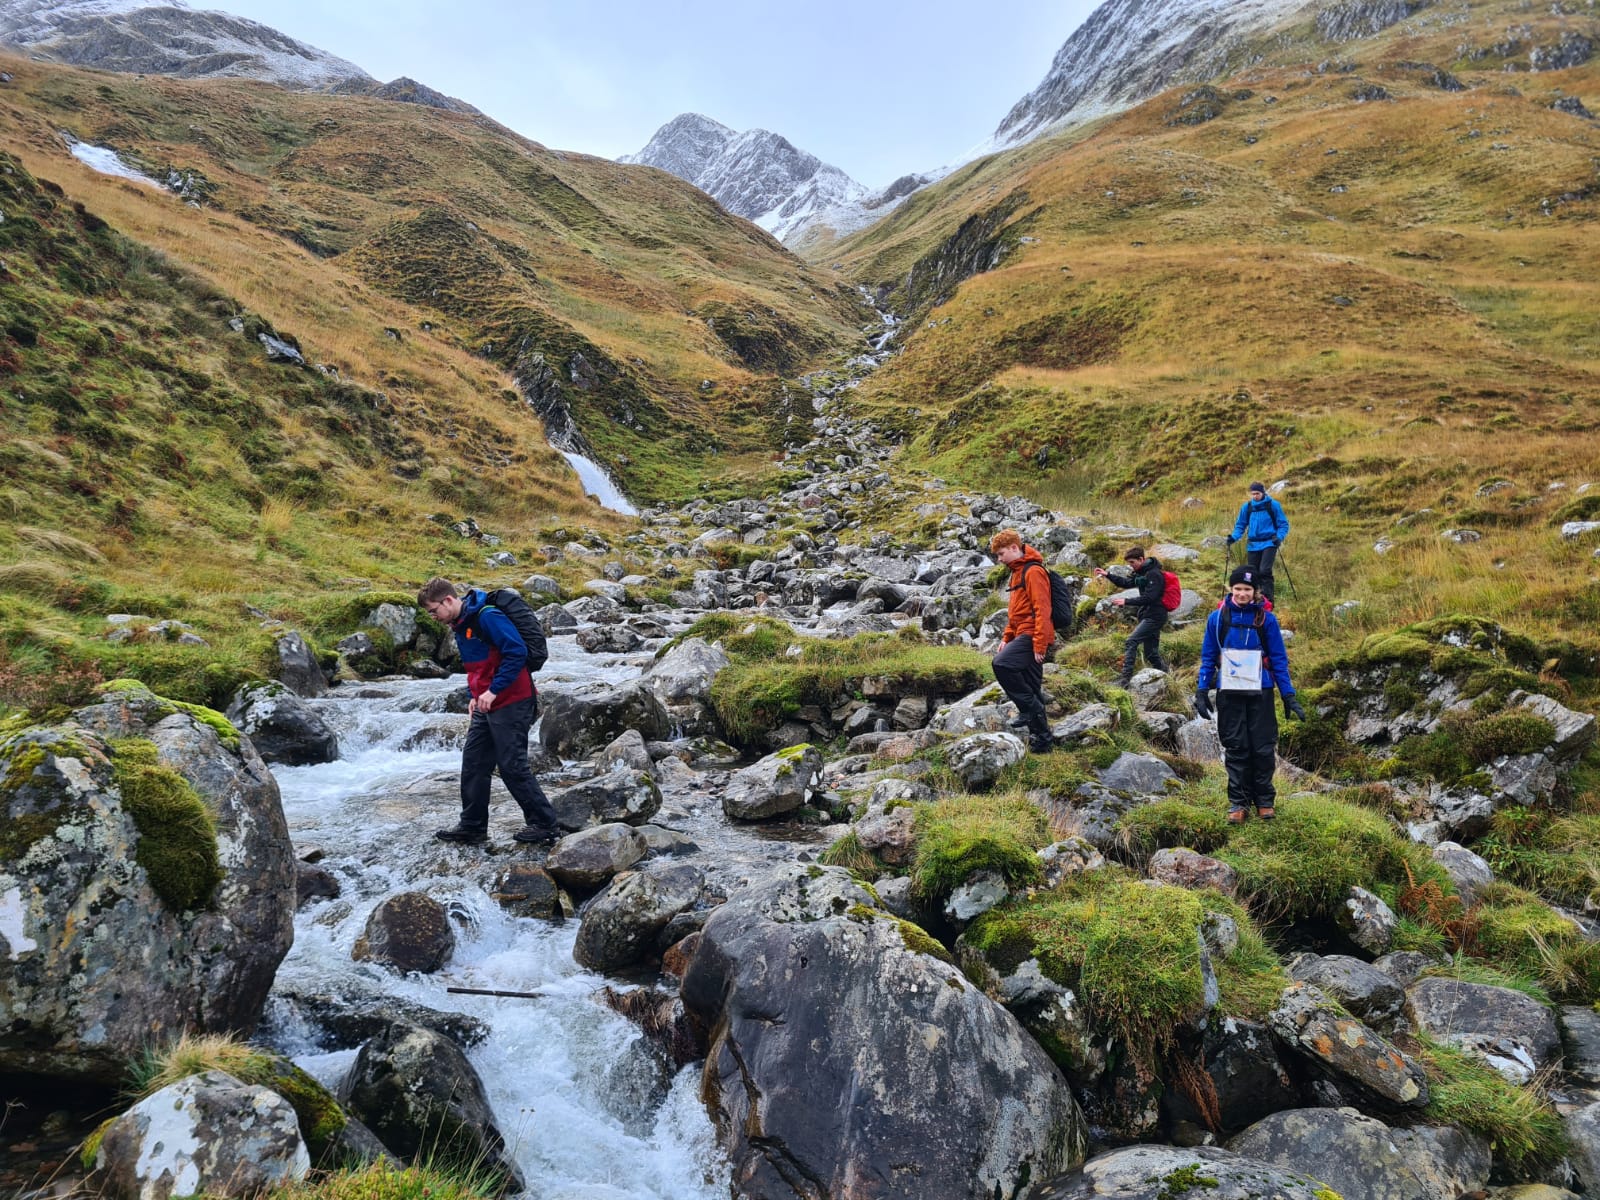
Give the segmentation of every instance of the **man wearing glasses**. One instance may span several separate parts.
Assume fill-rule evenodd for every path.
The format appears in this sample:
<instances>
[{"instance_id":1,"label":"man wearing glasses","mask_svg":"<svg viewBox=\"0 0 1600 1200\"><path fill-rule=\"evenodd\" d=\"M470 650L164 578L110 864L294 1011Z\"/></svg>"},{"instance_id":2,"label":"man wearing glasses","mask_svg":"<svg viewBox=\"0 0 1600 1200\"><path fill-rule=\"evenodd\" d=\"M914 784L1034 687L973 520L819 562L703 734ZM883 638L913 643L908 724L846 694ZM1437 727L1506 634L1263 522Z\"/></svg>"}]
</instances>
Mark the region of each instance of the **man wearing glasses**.
<instances>
[{"instance_id":1,"label":"man wearing glasses","mask_svg":"<svg viewBox=\"0 0 1600 1200\"><path fill-rule=\"evenodd\" d=\"M518 842L549 845L561 835L556 815L528 763L528 736L537 711L537 700L527 662L527 646L513 622L477 588L459 597L452 581L437 577L428 581L418 593L418 604L435 619L451 627L468 680L470 724L461 762L461 817L455 827L437 830L435 837L446 842L475 844L487 841L491 778L495 769L523 812L525 826L513 835Z\"/></svg>"}]
</instances>

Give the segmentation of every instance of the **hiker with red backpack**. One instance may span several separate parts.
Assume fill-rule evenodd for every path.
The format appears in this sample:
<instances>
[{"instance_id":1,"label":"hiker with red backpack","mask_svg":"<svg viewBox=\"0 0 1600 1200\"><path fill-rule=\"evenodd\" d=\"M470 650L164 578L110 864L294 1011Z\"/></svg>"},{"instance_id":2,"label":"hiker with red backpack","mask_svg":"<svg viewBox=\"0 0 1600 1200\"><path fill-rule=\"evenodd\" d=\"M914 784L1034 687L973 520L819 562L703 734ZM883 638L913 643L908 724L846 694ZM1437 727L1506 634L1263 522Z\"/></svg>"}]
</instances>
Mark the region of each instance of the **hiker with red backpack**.
<instances>
[{"instance_id":1,"label":"hiker with red backpack","mask_svg":"<svg viewBox=\"0 0 1600 1200\"><path fill-rule=\"evenodd\" d=\"M1146 664L1166 673L1170 669L1160 650L1160 635L1168 620L1169 613L1177 608L1182 591L1176 576L1164 570L1159 560L1147 556L1143 546L1133 546L1124 553L1127 570L1095 568L1093 574L1121 588L1139 590L1134 598L1115 597L1112 605L1131 608L1137 615L1137 623L1125 643L1122 667L1114 685L1126 689L1130 685L1139 651L1142 646Z\"/></svg>"},{"instance_id":2,"label":"hiker with red backpack","mask_svg":"<svg viewBox=\"0 0 1600 1200\"><path fill-rule=\"evenodd\" d=\"M1052 613L1052 580L1039 551L1023 544L1020 534L1014 529L1003 529L992 537L989 549L997 560L1010 568L1008 620L992 664L996 680L1018 710L1020 720L1029 733L1030 748L1037 753L1047 753L1054 747L1042 694L1043 665L1057 633Z\"/></svg>"},{"instance_id":3,"label":"hiker with red backpack","mask_svg":"<svg viewBox=\"0 0 1600 1200\"><path fill-rule=\"evenodd\" d=\"M436 831L439 841L473 844L487 842L491 778L496 769L522 812L526 824L512 836L520 843L551 844L561 836L557 815L529 766L528 737L539 707L530 672L543 665L548 651L537 617L519 594L508 588L489 593L476 588L459 597L452 581L434 577L419 590L417 602L431 617L452 628L468 680L470 722L463 752L460 780L461 810L457 825Z\"/></svg>"},{"instance_id":4,"label":"hiker with red backpack","mask_svg":"<svg viewBox=\"0 0 1600 1200\"><path fill-rule=\"evenodd\" d=\"M1209 690L1217 687L1215 712L1228 780L1229 822L1242 823L1252 808L1260 820L1275 817L1274 776L1278 727L1273 702L1274 688L1280 694L1286 718L1307 719L1290 680L1288 658L1278 621L1257 586L1262 574L1246 564L1235 569L1229 577L1230 593L1208 618L1202 641L1201 665L1193 706L1201 720L1214 715Z\"/></svg>"}]
</instances>

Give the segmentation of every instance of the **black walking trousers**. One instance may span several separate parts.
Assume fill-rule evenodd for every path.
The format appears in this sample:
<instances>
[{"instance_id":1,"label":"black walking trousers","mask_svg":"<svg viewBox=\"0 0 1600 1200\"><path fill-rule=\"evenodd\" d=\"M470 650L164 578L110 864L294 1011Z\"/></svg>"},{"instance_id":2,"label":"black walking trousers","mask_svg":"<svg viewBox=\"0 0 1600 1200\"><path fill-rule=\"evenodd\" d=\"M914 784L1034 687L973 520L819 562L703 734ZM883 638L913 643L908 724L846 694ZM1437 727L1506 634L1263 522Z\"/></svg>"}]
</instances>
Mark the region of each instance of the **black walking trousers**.
<instances>
[{"instance_id":1,"label":"black walking trousers","mask_svg":"<svg viewBox=\"0 0 1600 1200\"><path fill-rule=\"evenodd\" d=\"M555 831L558 825L556 814L529 766L528 736L537 711L535 698L531 697L472 716L463 752L460 785L462 805L460 823L463 828L487 831L492 773L498 768L503 782L520 807L526 824L542 830Z\"/></svg>"},{"instance_id":2,"label":"black walking trousers","mask_svg":"<svg viewBox=\"0 0 1600 1200\"><path fill-rule=\"evenodd\" d=\"M1168 621L1168 612L1157 605L1154 614L1148 606L1143 611L1143 615L1125 642L1121 675L1130 679L1133 673L1140 647L1143 646L1145 662L1149 666L1164 671L1169 668L1160 650L1160 634Z\"/></svg>"},{"instance_id":3,"label":"black walking trousers","mask_svg":"<svg viewBox=\"0 0 1600 1200\"><path fill-rule=\"evenodd\" d=\"M1274 598L1275 592L1274 566L1279 547L1270 545L1257 550L1247 550L1247 564L1258 573L1258 588L1270 600Z\"/></svg>"},{"instance_id":4,"label":"black walking trousers","mask_svg":"<svg viewBox=\"0 0 1600 1200\"><path fill-rule=\"evenodd\" d=\"M993 669L997 681L1028 724L1030 732L1037 737L1049 737L1049 727L1042 695L1043 666L1035 660L1034 643L1031 635L1024 634L1007 643L993 659Z\"/></svg>"},{"instance_id":5,"label":"black walking trousers","mask_svg":"<svg viewBox=\"0 0 1600 1200\"><path fill-rule=\"evenodd\" d=\"M1223 747L1228 783L1227 788L1231 808L1272 807L1275 799L1273 780L1278 732L1275 704L1276 690L1264 689L1257 692L1218 690L1216 712L1219 738Z\"/></svg>"}]
</instances>

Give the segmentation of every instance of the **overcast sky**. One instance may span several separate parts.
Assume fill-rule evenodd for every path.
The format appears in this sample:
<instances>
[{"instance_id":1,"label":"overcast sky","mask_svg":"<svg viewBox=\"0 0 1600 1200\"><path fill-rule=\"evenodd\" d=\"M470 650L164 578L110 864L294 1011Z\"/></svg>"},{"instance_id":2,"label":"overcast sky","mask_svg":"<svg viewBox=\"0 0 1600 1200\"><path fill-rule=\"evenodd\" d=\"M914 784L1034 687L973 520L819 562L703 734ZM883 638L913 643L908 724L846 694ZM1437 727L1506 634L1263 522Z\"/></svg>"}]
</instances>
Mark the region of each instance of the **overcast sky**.
<instances>
[{"instance_id":1,"label":"overcast sky","mask_svg":"<svg viewBox=\"0 0 1600 1200\"><path fill-rule=\"evenodd\" d=\"M405 75L473 104L504 124L549 146L611 157L640 150L658 127L683 111L698 111L739 130L769 128L872 188L906 173L946 164L989 136L1014 103L1039 83L1059 46L1096 6L1095 0L814 0L781 4L762 0L453 0L190 0L195 8L219 8L250 18L351 61L382 81Z\"/></svg>"}]
</instances>

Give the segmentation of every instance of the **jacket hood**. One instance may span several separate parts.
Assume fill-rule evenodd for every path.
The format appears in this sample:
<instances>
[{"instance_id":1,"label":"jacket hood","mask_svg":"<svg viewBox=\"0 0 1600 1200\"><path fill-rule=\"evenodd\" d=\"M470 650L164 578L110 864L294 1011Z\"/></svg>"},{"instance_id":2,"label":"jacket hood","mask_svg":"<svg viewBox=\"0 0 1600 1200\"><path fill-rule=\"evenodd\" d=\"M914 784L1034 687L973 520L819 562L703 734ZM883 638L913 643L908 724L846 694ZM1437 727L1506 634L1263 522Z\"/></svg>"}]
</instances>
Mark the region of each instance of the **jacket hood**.
<instances>
[{"instance_id":1,"label":"jacket hood","mask_svg":"<svg viewBox=\"0 0 1600 1200\"><path fill-rule=\"evenodd\" d=\"M476 615L481 608L487 603L487 593L481 589L474 588L469 590L462 598L462 606L461 611L457 619L457 624Z\"/></svg>"},{"instance_id":2,"label":"jacket hood","mask_svg":"<svg viewBox=\"0 0 1600 1200\"><path fill-rule=\"evenodd\" d=\"M1023 544L1023 556L1011 565L1012 572L1017 574L1027 563L1037 563L1044 566L1044 560L1041 553L1030 545Z\"/></svg>"}]
</instances>

